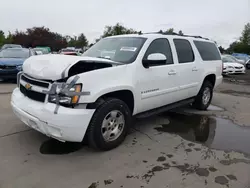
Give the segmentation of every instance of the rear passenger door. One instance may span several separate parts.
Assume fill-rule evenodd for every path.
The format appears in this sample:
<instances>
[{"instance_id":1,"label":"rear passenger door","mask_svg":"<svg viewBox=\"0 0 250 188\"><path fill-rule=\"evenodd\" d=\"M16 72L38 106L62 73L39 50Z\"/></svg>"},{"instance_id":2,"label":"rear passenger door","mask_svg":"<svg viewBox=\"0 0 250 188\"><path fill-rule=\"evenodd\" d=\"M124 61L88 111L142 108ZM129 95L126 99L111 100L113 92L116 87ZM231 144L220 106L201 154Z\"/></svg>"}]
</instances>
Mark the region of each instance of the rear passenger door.
<instances>
[{"instance_id":1,"label":"rear passenger door","mask_svg":"<svg viewBox=\"0 0 250 188\"><path fill-rule=\"evenodd\" d=\"M185 39L173 39L174 45L176 50L176 54L178 63L179 63L177 68L179 75L179 80L178 78L179 84L179 91L178 95L179 95L181 99L186 99L197 95L198 88L199 84L199 78L201 73L200 64L196 58L195 59L195 54L193 49L193 45L189 40Z\"/></svg>"}]
</instances>

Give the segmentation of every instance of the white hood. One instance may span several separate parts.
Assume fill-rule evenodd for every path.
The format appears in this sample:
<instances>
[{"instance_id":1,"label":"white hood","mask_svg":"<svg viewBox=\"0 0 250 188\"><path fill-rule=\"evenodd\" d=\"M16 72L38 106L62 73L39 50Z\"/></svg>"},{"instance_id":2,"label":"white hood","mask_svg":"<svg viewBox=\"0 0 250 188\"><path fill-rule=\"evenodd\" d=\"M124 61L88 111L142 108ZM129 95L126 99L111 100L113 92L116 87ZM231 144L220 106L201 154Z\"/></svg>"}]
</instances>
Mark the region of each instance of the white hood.
<instances>
[{"instance_id":1,"label":"white hood","mask_svg":"<svg viewBox=\"0 0 250 188\"><path fill-rule=\"evenodd\" d=\"M225 68L227 66L239 67L243 67L243 65L239 63L227 62L224 63Z\"/></svg>"},{"instance_id":2,"label":"white hood","mask_svg":"<svg viewBox=\"0 0 250 188\"><path fill-rule=\"evenodd\" d=\"M82 60L83 61L95 61L114 64L120 64L110 60L83 56L75 56L56 54L47 54L49 55L44 55L32 56L25 61L23 65L23 72L32 77L39 79L53 80L57 80L63 78L63 73L66 78L69 68L78 62Z\"/></svg>"}]
</instances>

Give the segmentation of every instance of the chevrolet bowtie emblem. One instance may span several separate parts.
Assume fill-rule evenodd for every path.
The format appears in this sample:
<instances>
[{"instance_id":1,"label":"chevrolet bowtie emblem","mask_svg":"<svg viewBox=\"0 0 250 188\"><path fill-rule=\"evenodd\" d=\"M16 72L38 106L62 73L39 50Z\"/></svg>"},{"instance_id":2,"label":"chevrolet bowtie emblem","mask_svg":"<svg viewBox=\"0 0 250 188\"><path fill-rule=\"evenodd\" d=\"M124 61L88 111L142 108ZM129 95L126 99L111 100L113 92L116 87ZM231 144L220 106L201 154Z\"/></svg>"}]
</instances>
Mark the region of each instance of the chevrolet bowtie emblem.
<instances>
[{"instance_id":1,"label":"chevrolet bowtie emblem","mask_svg":"<svg viewBox=\"0 0 250 188\"><path fill-rule=\"evenodd\" d=\"M31 85L27 83L26 85L25 83L25 87L27 90L31 90L32 86Z\"/></svg>"}]
</instances>

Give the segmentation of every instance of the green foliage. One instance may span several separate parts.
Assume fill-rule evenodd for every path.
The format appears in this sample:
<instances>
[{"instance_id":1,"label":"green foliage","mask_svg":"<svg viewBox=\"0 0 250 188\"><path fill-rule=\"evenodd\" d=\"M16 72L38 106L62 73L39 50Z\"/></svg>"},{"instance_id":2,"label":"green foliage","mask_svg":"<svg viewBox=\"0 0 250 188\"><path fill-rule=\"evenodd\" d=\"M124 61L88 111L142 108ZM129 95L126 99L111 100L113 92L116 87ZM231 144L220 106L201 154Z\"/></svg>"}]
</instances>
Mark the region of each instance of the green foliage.
<instances>
[{"instance_id":1,"label":"green foliage","mask_svg":"<svg viewBox=\"0 0 250 188\"><path fill-rule=\"evenodd\" d=\"M243 32L242 30L242 35L240 39L241 43L246 45L250 45L250 23L247 23L245 26Z\"/></svg>"},{"instance_id":2,"label":"green foliage","mask_svg":"<svg viewBox=\"0 0 250 188\"><path fill-rule=\"evenodd\" d=\"M0 48L5 42L5 36L3 31L1 29L0 31Z\"/></svg>"},{"instance_id":3,"label":"green foliage","mask_svg":"<svg viewBox=\"0 0 250 188\"><path fill-rule=\"evenodd\" d=\"M127 28L122 25L119 23L115 24L117 25L111 26L107 26L105 27L103 35L102 34L101 38L105 38L105 37L117 35L128 34L135 34L141 32L139 31L140 32L133 30L135 29L129 28Z\"/></svg>"},{"instance_id":4,"label":"green foliage","mask_svg":"<svg viewBox=\"0 0 250 188\"><path fill-rule=\"evenodd\" d=\"M250 54L250 23L247 23L245 26L239 41L236 41L231 44L230 45L228 49L226 50L228 54L229 53L241 53Z\"/></svg>"}]
</instances>

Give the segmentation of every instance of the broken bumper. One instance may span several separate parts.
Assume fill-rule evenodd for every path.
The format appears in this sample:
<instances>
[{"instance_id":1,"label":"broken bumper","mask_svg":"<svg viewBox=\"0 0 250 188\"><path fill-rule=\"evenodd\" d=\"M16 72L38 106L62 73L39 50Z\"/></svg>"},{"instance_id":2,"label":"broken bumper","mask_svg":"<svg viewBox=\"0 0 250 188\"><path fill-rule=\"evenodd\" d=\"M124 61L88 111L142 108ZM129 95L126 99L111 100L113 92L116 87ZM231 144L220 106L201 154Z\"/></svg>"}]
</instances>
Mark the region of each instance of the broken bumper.
<instances>
[{"instance_id":1,"label":"broken bumper","mask_svg":"<svg viewBox=\"0 0 250 188\"><path fill-rule=\"evenodd\" d=\"M62 141L81 142L83 139L87 129L90 121L93 115L95 110L89 109L76 109L68 108L60 106L58 110L58 114L54 114L54 110L56 106L55 104L38 102L30 99L26 97L20 92L19 88L17 88L12 92L11 105L13 110L17 117L23 122L30 127L48 136L56 139Z\"/></svg>"}]
</instances>

